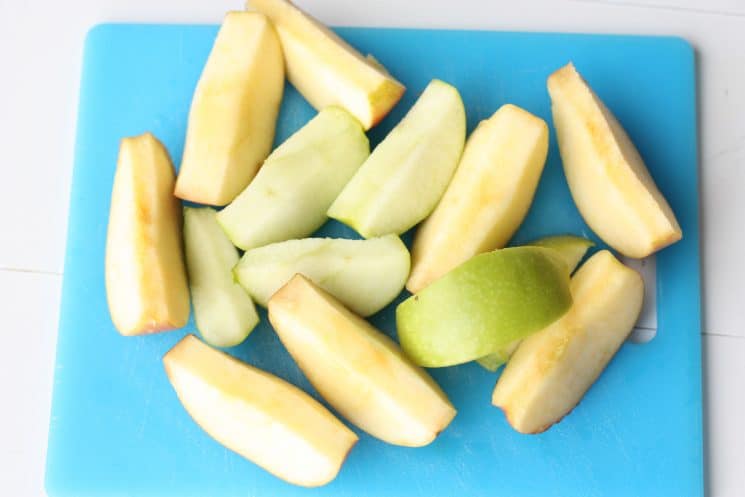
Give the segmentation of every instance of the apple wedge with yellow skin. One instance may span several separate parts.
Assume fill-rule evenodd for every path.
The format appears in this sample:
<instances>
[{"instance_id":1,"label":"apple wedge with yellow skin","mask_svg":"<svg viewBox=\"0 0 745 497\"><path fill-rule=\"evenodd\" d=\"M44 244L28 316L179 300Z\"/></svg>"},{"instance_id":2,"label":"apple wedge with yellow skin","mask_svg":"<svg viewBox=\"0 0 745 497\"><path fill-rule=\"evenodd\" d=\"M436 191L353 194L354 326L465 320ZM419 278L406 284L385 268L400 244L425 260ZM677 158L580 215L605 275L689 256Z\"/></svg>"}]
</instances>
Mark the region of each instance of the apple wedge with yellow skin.
<instances>
[{"instance_id":1,"label":"apple wedge with yellow skin","mask_svg":"<svg viewBox=\"0 0 745 497\"><path fill-rule=\"evenodd\" d=\"M105 281L109 308L113 323L122 335L137 335L179 328L187 323L190 311L188 287L181 239L182 217L180 202L172 195L175 176L174 169L165 147L150 132L142 135L122 139L112 191L105 259Z\"/></svg>"},{"instance_id":2,"label":"apple wedge with yellow skin","mask_svg":"<svg viewBox=\"0 0 745 497\"><path fill-rule=\"evenodd\" d=\"M218 213L217 219L233 243L244 250L267 245L272 243L309 236L328 220L326 211L369 155L369 142L359 122L345 110L337 107L329 107L324 109L272 152L252 182L224 209Z\"/></svg>"},{"instance_id":3,"label":"apple wedge with yellow skin","mask_svg":"<svg viewBox=\"0 0 745 497\"><path fill-rule=\"evenodd\" d=\"M449 271L477 254L504 247L522 222L532 202L546 159L548 147L548 128L545 121L516 106L508 104L496 111L492 117L481 122L468 139L457 169L445 193L433 213L418 229L412 248L412 271L406 287L410 292L416 293Z\"/></svg>"},{"instance_id":4,"label":"apple wedge with yellow skin","mask_svg":"<svg viewBox=\"0 0 745 497\"><path fill-rule=\"evenodd\" d=\"M407 114L373 151L328 210L328 216L350 226L365 238L403 233L424 219L432 212L442 196L455 171L465 143L466 117L462 100L456 88L439 80L432 80Z\"/></svg>"},{"instance_id":5,"label":"apple wedge with yellow skin","mask_svg":"<svg viewBox=\"0 0 745 497\"><path fill-rule=\"evenodd\" d=\"M586 222L603 241L624 255L633 258L643 258L679 240L682 236L682 231L671 208L657 187L639 153L618 121L570 63L548 77L548 90L551 98L553 118L566 177L575 203Z\"/></svg>"},{"instance_id":6,"label":"apple wedge with yellow skin","mask_svg":"<svg viewBox=\"0 0 745 497\"><path fill-rule=\"evenodd\" d=\"M355 49L328 28L287 0L248 0L247 7L263 13L272 20L280 38L285 60L288 80L318 110L334 105L345 108L360 121L366 130L378 123L398 103L406 88L394 78L372 57L364 57Z\"/></svg>"},{"instance_id":7,"label":"apple wedge with yellow skin","mask_svg":"<svg viewBox=\"0 0 745 497\"><path fill-rule=\"evenodd\" d=\"M637 272L623 265L606 249L592 256L577 272L572 279L571 288L574 301L572 308L565 316L545 329L525 339L510 359L493 392L492 403L502 409L513 428L522 433L540 433L559 421L575 407L609 362L632 330L641 310L644 290L643 280Z\"/></svg>"},{"instance_id":8,"label":"apple wedge with yellow skin","mask_svg":"<svg viewBox=\"0 0 745 497\"><path fill-rule=\"evenodd\" d=\"M321 486L334 479L358 437L317 401L296 387L275 376L244 363L206 345L192 335L187 335L162 358L169 379L185 409L199 426L218 442L278 477L292 484L309 487Z\"/></svg>"},{"instance_id":9,"label":"apple wedge with yellow skin","mask_svg":"<svg viewBox=\"0 0 745 497\"><path fill-rule=\"evenodd\" d=\"M410 362L393 340L347 309L337 300L301 275L297 275L272 297L268 304L269 318L281 341L318 392L345 418L371 435L391 444L414 447L427 445L451 422L456 412L444 393L428 374Z\"/></svg>"},{"instance_id":10,"label":"apple wedge with yellow skin","mask_svg":"<svg viewBox=\"0 0 745 497\"><path fill-rule=\"evenodd\" d=\"M183 156L175 192L178 197L198 203L220 206L228 204L250 182L271 150L279 108L284 90L284 64L280 42L270 21L261 13L229 12L225 17L195 91L190 110Z\"/></svg>"},{"instance_id":11,"label":"apple wedge with yellow skin","mask_svg":"<svg viewBox=\"0 0 745 497\"><path fill-rule=\"evenodd\" d=\"M556 255L564 262L572 274L589 249L595 244L591 241L581 237L569 235L559 235L557 236L550 236L531 242L525 245L547 248L554 250ZM521 339L517 339L492 354L483 357L477 360L480 365L486 369L493 372L506 363L522 341Z\"/></svg>"}]
</instances>

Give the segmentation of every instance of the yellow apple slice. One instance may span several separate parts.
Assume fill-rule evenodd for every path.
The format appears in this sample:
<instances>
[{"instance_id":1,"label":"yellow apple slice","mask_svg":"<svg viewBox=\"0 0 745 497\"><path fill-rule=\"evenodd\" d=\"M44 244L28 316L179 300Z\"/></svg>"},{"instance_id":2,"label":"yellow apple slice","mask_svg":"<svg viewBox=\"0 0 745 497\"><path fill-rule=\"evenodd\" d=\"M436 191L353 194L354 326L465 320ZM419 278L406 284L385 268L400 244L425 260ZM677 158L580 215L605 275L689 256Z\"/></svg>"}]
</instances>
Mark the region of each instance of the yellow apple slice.
<instances>
[{"instance_id":1,"label":"yellow apple slice","mask_svg":"<svg viewBox=\"0 0 745 497\"><path fill-rule=\"evenodd\" d=\"M522 222L532 202L546 159L548 147L548 128L545 121L513 105L507 104L496 111L492 117L480 123L469 138L457 169L444 195L432 214L417 231L412 250L412 271L406 286L410 292L416 293L438 278L475 255L491 250L504 247Z\"/></svg>"},{"instance_id":2,"label":"yellow apple slice","mask_svg":"<svg viewBox=\"0 0 745 497\"><path fill-rule=\"evenodd\" d=\"M405 87L395 79L373 58L365 58L356 50L317 20L304 12L287 0L249 0L246 6L264 14L272 20L278 32L284 54L288 78L295 88L318 110L334 105L345 108L359 120L366 130L378 123L402 97Z\"/></svg>"},{"instance_id":3,"label":"yellow apple slice","mask_svg":"<svg viewBox=\"0 0 745 497\"><path fill-rule=\"evenodd\" d=\"M192 335L188 335L164 356L163 361L169 379L181 402L194 421L218 442L280 478L294 484L309 487L321 486L334 479L358 437L318 402L301 390L279 378L235 359L204 344Z\"/></svg>"},{"instance_id":4,"label":"yellow apple slice","mask_svg":"<svg viewBox=\"0 0 745 497\"><path fill-rule=\"evenodd\" d=\"M587 224L609 245L628 257L642 258L681 239L682 232L673 212L654 182L637 150L617 120L570 63L548 77L548 89L551 97L553 117L565 173L574 201Z\"/></svg>"},{"instance_id":5,"label":"yellow apple slice","mask_svg":"<svg viewBox=\"0 0 745 497\"><path fill-rule=\"evenodd\" d=\"M269 318L282 342L319 393L339 412L350 421L373 436L392 444L415 447L427 445L450 423L456 412L444 393L426 372L410 362L391 339L348 310L337 300L301 275L297 275L272 297L268 304Z\"/></svg>"},{"instance_id":6,"label":"yellow apple slice","mask_svg":"<svg viewBox=\"0 0 745 497\"><path fill-rule=\"evenodd\" d=\"M644 290L642 278L637 272L623 265L608 250L597 253L581 266L570 282L574 303L566 315L543 330L524 339L510 359L493 392L492 403L502 409L513 428L522 433L540 433L560 420L574 408L597 378L630 333L641 311Z\"/></svg>"},{"instance_id":7,"label":"yellow apple slice","mask_svg":"<svg viewBox=\"0 0 745 497\"><path fill-rule=\"evenodd\" d=\"M176 187L176 196L190 201L219 206L229 203L250 182L269 153L274 139L276 121L284 88L284 67L281 47L275 31L268 19L260 13L231 12L226 15L196 89L191 107L181 168Z\"/></svg>"},{"instance_id":8,"label":"yellow apple slice","mask_svg":"<svg viewBox=\"0 0 745 497\"><path fill-rule=\"evenodd\" d=\"M181 238L182 217L180 203L172 194L175 177L174 170L166 149L151 133L134 137L124 138L121 143L112 192L105 261L105 280L110 313L115 326L123 336L157 332L182 327L187 323L190 310L188 289Z\"/></svg>"}]
</instances>

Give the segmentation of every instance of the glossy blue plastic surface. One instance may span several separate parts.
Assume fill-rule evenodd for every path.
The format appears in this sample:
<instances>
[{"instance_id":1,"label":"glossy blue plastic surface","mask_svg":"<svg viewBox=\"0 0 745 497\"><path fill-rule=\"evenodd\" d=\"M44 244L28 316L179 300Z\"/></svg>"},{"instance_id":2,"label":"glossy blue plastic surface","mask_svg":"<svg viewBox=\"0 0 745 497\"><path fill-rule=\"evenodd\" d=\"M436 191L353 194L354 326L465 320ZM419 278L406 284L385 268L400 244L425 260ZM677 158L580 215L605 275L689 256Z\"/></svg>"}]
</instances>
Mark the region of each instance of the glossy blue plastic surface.
<instances>
[{"instance_id":1,"label":"glossy blue plastic surface","mask_svg":"<svg viewBox=\"0 0 745 497\"><path fill-rule=\"evenodd\" d=\"M213 26L103 25L91 31L86 43L48 455L47 487L51 497L112 496L204 497L255 496L446 497L455 496L699 496L703 494L695 61L691 46L676 38L382 29L339 29L340 33L362 51L372 53L409 88L399 106L370 134L373 145L398 121L432 77L457 85L467 108L469 130L505 103L515 103L551 122L545 77L571 59L627 129L678 217L684 233L684 240L657 254L658 335L649 345L626 344L577 408L559 424L540 436L522 436L509 428L502 413L489 403L496 376L473 364L431 371L459 411L452 425L429 447L414 449L391 446L363 434L336 480L324 488L303 489L284 483L212 441L187 415L169 384L160 357L187 332L194 332L193 321L183 330L151 336L122 338L109 319L104 286L103 261L111 187L120 137L152 131L167 145L177 165L180 159L190 98L217 29ZM535 202L514 243L549 234L574 233L594 237L578 214L567 189L552 129L550 154ZM276 338L262 310L262 323L244 343L228 352L276 374L316 395ZM283 102L277 137L278 144L315 113L289 84ZM372 319L380 328L394 334L393 305ZM321 233L353 238L352 230L330 221Z\"/></svg>"}]
</instances>

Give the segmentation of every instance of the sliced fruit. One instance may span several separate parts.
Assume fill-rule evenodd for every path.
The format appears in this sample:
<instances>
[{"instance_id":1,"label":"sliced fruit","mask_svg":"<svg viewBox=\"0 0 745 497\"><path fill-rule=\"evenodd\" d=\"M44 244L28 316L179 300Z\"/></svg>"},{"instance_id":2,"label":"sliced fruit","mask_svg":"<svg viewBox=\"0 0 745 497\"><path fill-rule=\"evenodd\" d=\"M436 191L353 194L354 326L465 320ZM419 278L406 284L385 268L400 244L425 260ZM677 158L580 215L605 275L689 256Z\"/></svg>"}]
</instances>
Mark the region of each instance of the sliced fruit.
<instances>
[{"instance_id":1,"label":"sliced fruit","mask_svg":"<svg viewBox=\"0 0 745 497\"><path fill-rule=\"evenodd\" d=\"M348 310L337 300L301 275L297 275L271 298L268 305L270 320L282 342L319 393L340 413L350 421L373 436L392 444L415 447L429 444L450 422L457 413L444 393L424 371L411 363L391 339Z\"/></svg>"},{"instance_id":2,"label":"sliced fruit","mask_svg":"<svg viewBox=\"0 0 745 497\"><path fill-rule=\"evenodd\" d=\"M410 260L407 248L397 236L389 235L385 237L363 240L312 238L282 242L246 251L234 270L236 279L260 305L266 306L271 296L297 274L303 275L337 298L354 312L363 316L374 314L395 299L400 293L409 274Z\"/></svg>"},{"instance_id":3,"label":"sliced fruit","mask_svg":"<svg viewBox=\"0 0 745 497\"><path fill-rule=\"evenodd\" d=\"M189 281L197 328L202 336L209 344L220 347L230 347L241 343L260 321L250 296L233 278L232 269L239 260L239 253L225 235L215 219L216 211L211 208L188 208L184 209L184 235L186 259Z\"/></svg>"},{"instance_id":4,"label":"sliced fruit","mask_svg":"<svg viewBox=\"0 0 745 497\"><path fill-rule=\"evenodd\" d=\"M545 329L525 339L509 361L493 392L492 403L504 411L510 424L518 431L524 433L540 433L560 420L577 405L581 398L598 377L631 331L641 311L644 290L642 278L637 272L623 265L606 249L591 257L577 272L570 283L575 304L565 316Z\"/></svg>"},{"instance_id":5,"label":"sliced fruit","mask_svg":"<svg viewBox=\"0 0 745 497\"><path fill-rule=\"evenodd\" d=\"M595 244L591 241L585 238L569 235L557 235L543 238L530 243L527 245L548 248L555 250L557 255L562 259L569 269L570 274L574 271L584 256L588 249ZM477 360L479 364L489 371L495 371L502 365L506 363L517 348L522 340L516 340L501 348L492 354L488 355Z\"/></svg>"},{"instance_id":6,"label":"sliced fruit","mask_svg":"<svg viewBox=\"0 0 745 497\"><path fill-rule=\"evenodd\" d=\"M430 214L443 194L455 170L465 142L465 112L461 98L456 88L439 80L433 80L428 86L408 113L377 147L340 194L328 211L328 215L352 227L365 238L405 232Z\"/></svg>"},{"instance_id":7,"label":"sliced fruit","mask_svg":"<svg viewBox=\"0 0 745 497\"><path fill-rule=\"evenodd\" d=\"M552 74L548 80L548 89L551 97L554 122L565 173L574 201L587 224L609 245L628 257L642 258L680 239L682 232L673 212L654 182L637 150L617 120L570 63Z\"/></svg>"},{"instance_id":8,"label":"sliced fruit","mask_svg":"<svg viewBox=\"0 0 745 497\"><path fill-rule=\"evenodd\" d=\"M218 442L278 477L291 483L308 487L321 486L333 480L358 437L318 402L301 390L279 378L235 359L202 343L192 335L188 335L164 356L163 361L168 376L182 404L197 424Z\"/></svg>"},{"instance_id":9,"label":"sliced fruit","mask_svg":"<svg viewBox=\"0 0 745 497\"><path fill-rule=\"evenodd\" d=\"M199 81L192 101L182 162L175 193L179 198L211 205L224 205L230 202L251 180L271 150L274 138L276 122L284 88L284 65L281 47L275 31L268 19L260 13L229 12L225 17Z\"/></svg>"},{"instance_id":10,"label":"sliced fruit","mask_svg":"<svg viewBox=\"0 0 745 497\"><path fill-rule=\"evenodd\" d=\"M267 159L254 180L232 203L218 214L218 221L234 244L245 250L280 241L308 236L315 231L327 220L326 211L349 180L369 155L369 142L358 121L342 108L330 107L323 110L276 149Z\"/></svg>"},{"instance_id":11,"label":"sliced fruit","mask_svg":"<svg viewBox=\"0 0 745 497\"><path fill-rule=\"evenodd\" d=\"M295 87L318 111L330 105L337 105L346 109L360 121L365 129L369 129L379 122L399 100L406 88L391 76L376 60L365 57L321 23L286 0L249 0L247 6L263 13L270 18L275 25L280 38L285 58L288 78Z\"/></svg>"},{"instance_id":12,"label":"sliced fruit","mask_svg":"<svg viewBox=\"0 0 745 497\"><path fill-rule=\"evenodd\" d=\"M415 293L460 264L477 254L504 247L522 222L532 202L546 159L548 147L548 129L545 121L515 106L503 105L490 119L481 122L469 138L457 169L443 197L432 214L418 229L412 249L412 271L406 289Z\"/></svg>"},{"instance_id":13,"label":"sliced fruit","mask_svg":"<svg viewBox=\"0 0 745 497\"><path fill-rule=\"evenodd\" d=\"M173 167L165 147L150 132L142 135L122 139L112 192L105 258L105 276L108 301L112 321L122 335L134 335L157 332L182 327L187 323L190 309L188 288L181 241L181 210L178 199L172 195L175 176Z\"/></svg>"},{"instance_id":14,"label":"sliced fruit","mask_svg":"<svg viewBox=\"0 0 745 497\"><path fill-rule=\"evenodd\" d=\"M398 335L402 348L415 363L428 367L448 366L475 360L500 350L509 344L543 328L563 315L571 305L568 268L553 250L536 247L513 247L478 255L458 267L399 305L396 312Z\"/></svg>"}]
</instances>

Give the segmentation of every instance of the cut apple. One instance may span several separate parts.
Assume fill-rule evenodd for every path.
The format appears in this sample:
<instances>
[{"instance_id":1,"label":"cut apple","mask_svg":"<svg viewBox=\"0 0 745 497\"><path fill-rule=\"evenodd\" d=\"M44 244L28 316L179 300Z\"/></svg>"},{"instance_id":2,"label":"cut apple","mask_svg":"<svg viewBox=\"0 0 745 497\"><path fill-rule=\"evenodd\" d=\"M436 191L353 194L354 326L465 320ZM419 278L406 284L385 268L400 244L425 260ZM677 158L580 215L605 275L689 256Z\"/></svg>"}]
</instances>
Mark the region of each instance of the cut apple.
<instances>
[{"instance_id":1,"label":"cut apple","mask_svg":"<svg viewBox=\"0 0 745 497\"><path fill-rule=\"evenodd\" d=\"M281 241L308 236L315 231L327 220L326 211L349 180L369 155L369 142L359 122L345 110L337 107L330 107L323 110L281 145L270 155L253 181L232 203L218 214L218 221L235 245L245 250Z\"/></svg>"},{"instance_id":2,"label":"cut apple","mask_svg":"<svg viewBox=\"0 0 745 497\"><path fill-rule=\"evenodd\" d=\"M504 247L522 222L532 202L546 159L548 147L548 129L545 121L513 105L506 104L496 111L492 117L480 123L469 138L457 169L443 197L432 214L417 231L412 250L412 271L406 288L414 294L460 264L477 254Z\"/></svg>"},{"instance_id":3,"label":"cut apple","mask_svg":"<svg viewBox=\"0 0 745 497\"><path fill-rule=\"evenodd\" d=\"M194 420L215 440L278 477L294 484L309 487L324 485L334 479L358 437L318 402L301 390L279 378L235 359L202 343L192 335L188 335L164 356L163 362L170 381L184 407Z\"/></svg>"},{"instance_id":4,"label":"cut apple","mask_svg":"<svg viewBox=\"0 0 745 497\"><path fill-rule=\"evenodd\" d=\"M465 140L466 121L463 103L456 88L439 80L433 80L407 114L376 148L338 197L328 211L328 215L352 227L365 238L405 232L428 216L436 206L452 177L462 152Z\"/></svg>"},{"instance_id":5,"label":"cut apple","mask_svg":"<svg viewBox=\"0 0 745 497\"><path fill-rule=\"evenodd\" d=\"M189 278L189 283L197 328L204 339L212 345L220 347L230 347L241 343L260 321L251 298L246 292L233 278L232 269L239 260L239 253L225 235L215 218L216 212L211 208L188 208L184 209L184 235L186 259Z\"/></svg>"},{"instance_id":6,"label":"cut apple","mask_svg":"<svg viewBox=\"0 0 745 497\"><path fill-rule=\"evenodd\" d=\"M312 238L282 242L246 251L234 271L236 279L260 305L266 306L271 296L297 274L302 274L338 299L357 314L368 316L382 309L399 295L409 274L410 260L407 248L397 236L389 235L385 237L363 240Z\"/></svg>"},{"instance_id":7,"label":"cut apple","mask_svg":"<svg viewBox=\"0 0 745 497\"><path fill-rule=\"evenodd\" d=\"M617 120L570 63L552 74L548 80L548 89L551 97L554 122L565 173L574 201L587 224L609 245L628 257L643 258L680 239L682 232L673 212L654 182L637 150Z\"/></svg>"},{"instance_id":8,"label":"cut apple","mask_svg":"<svg viewBox=\"0 0 745 497\"><path fill-rule=\"evenodd\" d=\"M478 255L453 270L398 306L396 313L398 337L403 349L416 364L428 367L450 366L478 359L501 350L513 342L543 328L563 315L571 305L568 268L553 250L536 247L513 247Z\"/></svg>"},{"instance_id":9,"label":"cut apple","mask_svg":"<svg viewBox=\"0 0 745 497\"><path fill-rule=\"evenodd\" d=\"M339 412L350 421L373 436L392 444L415 447L429 444L450 422L457 413L444 393L424 371L411 363L391 339L348 310L338 301L301 275L297 275L271 298L268 307L270 320L282 342L319 393Z\"/></svg>"},{"instance_id":10,"label":"cut apple","mask_svg":"<svg viewBox=\"0 0 745 497\"><path fill-rule=\"evenodd\" d=\"M345 108L360 121L366 130L378 123L396 105L406 88L391 76L376 60L365 57L321 23L286 0L249 0L247 6L263 13L271 19L276 27L283 49L288 78L295 88L318 110L334 105Z\"/></svg>"},{"instance_id":11,"label":"cut apple","mask_svg":"<svg viewBox=\"0 0 745 497\"><path fill-rule=\"evenodd\" d=\"M268 19L260 13L230 12L225 17L196 89L191 106L183 157L175 192L178 197L195 202L220 206L229 203L251 180L271 150L274 138L276 122L284 88L284 67L281 47L275 31Z\"/></svg>"},{"instance_id":12,"label":"cut apple","mask_svg":"<svg viewBox=\"0 0 745 497\"><path fill-rule=\"evenodd\" d=\"M108 301L112 321L122 335L135 335L162 331L182 327L187 323L190 311L189 296L181 239L181 210L178 199L172 195L175 178L174 169L164 146L150 132L139 136L126 138L121 141L118 162L112 191L105 260L105 278Z\"/></svg>"},{"instance_id":13,"label":"cut apple","mask_svg":"<svg viewBox=\"0 0 745 497\"><path fill-rule=\"evenodd\" d=\"M597 253L581 266L570 283L575 304L565 316L545 329L525 339L509 361L493 392L492 403L504 411L510 424L518 431L524 433L538 433L546 430L573 409L600 374L632 330L641 310L644 290L643 280L637 272L623 265L608 250Z\"/></svg>"},{"instance_id":14,"label":"cut apple","mask_svg":"<svg viewBox=\"0 0 745 497\"><path fill-rule=\"evenodd\" d=\"M522 341L522 339L517 339L501 348L497 351L481 358L477 359L477 363L489 371L496 372L502 365L506 363Z\"/></svg>"}]
</instances>

